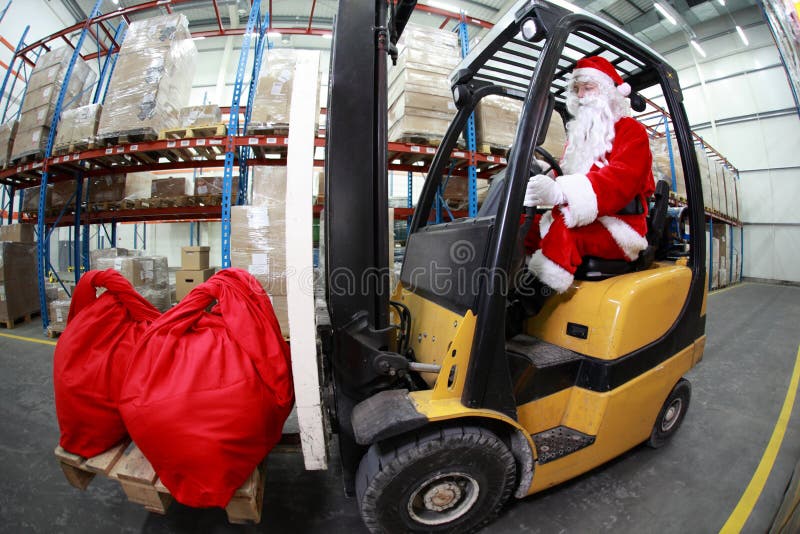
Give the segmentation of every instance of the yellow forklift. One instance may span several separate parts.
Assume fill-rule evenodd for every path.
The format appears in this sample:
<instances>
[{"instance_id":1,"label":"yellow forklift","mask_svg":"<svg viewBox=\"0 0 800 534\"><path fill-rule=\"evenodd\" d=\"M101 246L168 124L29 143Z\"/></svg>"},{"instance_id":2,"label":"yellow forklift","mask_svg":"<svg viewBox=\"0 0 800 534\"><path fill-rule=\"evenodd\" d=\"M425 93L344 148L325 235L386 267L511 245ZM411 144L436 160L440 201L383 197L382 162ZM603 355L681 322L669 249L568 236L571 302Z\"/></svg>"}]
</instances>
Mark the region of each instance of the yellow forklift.
<instances>
[{"instance_id":1,"label":"yellow forklift","mask_svg":"<svg viewBox=\"0 0 800 534\"><path fill-rule=\"evenodd\" d=\"M706 282L703 204L698 167L676 73L657 52L602 19L560 0L521 0L502 17L450 76L456 113L432 161L410 225L399 283L390 288L392 268L387 257L387 72L415 1L340 0L332 48L327 125L325 221L325 299L330 320L319 326L322 355L329 374L326 401L338 442L346 492L356 496L365 525L373 532L469 532L492 520L512 495L521 499L588 471L642 443L659 448L676 432L686 414L692 388L682 376L702 359L705 340ZM509 304L525 274L520 257L520 224L527 181L543 158L558 174L557 161L541 148L552 113L565 114L566 76L582 56L605 56L632 87L631 104L636 111L644 110L643 92L659 97L671 116L671 133L677 141L687 195L689 246L683 257L668 257L661 246L670 187L660 181L648 217L648 248L633 262L586 258L569 291L551 297L507 339ZM433 214L456 147L478 102L490 95L519 100L523 106L496 207L488 214L437 223Z\"/></svg>"}]
</instances>

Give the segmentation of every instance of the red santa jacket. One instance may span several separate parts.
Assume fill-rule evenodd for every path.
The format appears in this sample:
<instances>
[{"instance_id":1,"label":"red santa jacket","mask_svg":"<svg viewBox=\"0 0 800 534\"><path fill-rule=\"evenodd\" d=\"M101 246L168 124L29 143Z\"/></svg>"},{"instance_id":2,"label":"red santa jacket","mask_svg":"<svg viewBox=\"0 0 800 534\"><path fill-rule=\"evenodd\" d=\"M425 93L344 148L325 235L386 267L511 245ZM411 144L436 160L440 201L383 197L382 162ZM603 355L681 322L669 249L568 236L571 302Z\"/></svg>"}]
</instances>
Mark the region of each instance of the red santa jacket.
<instances>
[{"instance_id":1,"label":"red santa jacket","mask_svg":"<svg viewBox=\"0 0 800 534\"><path fill-rule=\"evenodd\" d=\"M615 123L615 135L611 150L606 156L607 164L596 162L586 174L568 174L556 178L564 193L566 204L553 209L560 211L568 228L588 225L596 221L603 224L631 261L635 259L640 251L647 247L646 232L647 198L654 193L654 181L652 173L652 156L645 128L635 119L624 117ZM643 214L622 215L618 213L637 197L644 207Z\"/></svg>"}]
</instances>

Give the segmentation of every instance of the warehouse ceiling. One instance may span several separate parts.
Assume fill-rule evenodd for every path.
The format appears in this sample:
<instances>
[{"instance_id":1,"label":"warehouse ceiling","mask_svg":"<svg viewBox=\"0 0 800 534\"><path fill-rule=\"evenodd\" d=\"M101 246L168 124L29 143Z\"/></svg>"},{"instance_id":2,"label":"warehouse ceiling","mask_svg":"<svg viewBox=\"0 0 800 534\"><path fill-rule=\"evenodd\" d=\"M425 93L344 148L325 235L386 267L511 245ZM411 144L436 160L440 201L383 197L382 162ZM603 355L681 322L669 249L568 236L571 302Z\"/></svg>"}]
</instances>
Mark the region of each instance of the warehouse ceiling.
<instances>
[{"instance_id":1,"label":"warehouse ceiling","mask_svg":"<svg viewBox=\"0 0 800 534\"><path fill-rule=\"evenodd\" d=\"M735 24L732 13L757 4L755 0L572 0L576 5L602 17L633 34L646 43L652 43L681 31L690 35L695 27L704 22L720 17L729 18L732 28ZM183 14L188 18L192 32L218 29L217 12L223 28L240 28L246 25L250 7L250 0L216 0L216 11L212 0L188 2L184 1L168 7L164 5L152 10L130 14L130 20L152 17L158 11L165 13L169 10ZM277 32L282 28L330 30L337 6L338 0L262 0L263 10L272 9L272 29ZM419 0L419 4L424 4L434 9L428 11L418 10L412 18L412 22L428 25L450 27L454 21L443 15L447 10L463 10L471 17L493 23L508 9L515 4L517 0ZM282 46L329 48L329 42L318 37L283 35ZM60 0L77 20L82 20L91 10L96 0ZM105 13L141 3L145 0L103 0L101 11ZM670 23L653 7L656 2L666 5L666 9L673 14L679 13L677 24Z\"/></svg>"}]
</instances>

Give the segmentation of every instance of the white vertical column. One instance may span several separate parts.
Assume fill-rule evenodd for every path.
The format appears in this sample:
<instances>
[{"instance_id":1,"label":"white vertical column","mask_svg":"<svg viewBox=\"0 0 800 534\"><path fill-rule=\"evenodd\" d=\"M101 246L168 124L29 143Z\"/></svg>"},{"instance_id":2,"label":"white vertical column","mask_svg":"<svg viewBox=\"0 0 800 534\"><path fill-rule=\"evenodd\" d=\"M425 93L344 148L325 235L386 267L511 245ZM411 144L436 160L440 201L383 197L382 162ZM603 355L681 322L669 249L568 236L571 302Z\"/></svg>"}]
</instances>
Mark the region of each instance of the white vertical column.
<instances>
[{"instance_id":1,"label":"white vertical column","mask_svg":"<svg viewBox=\"0 0 800 534\"><path fill-rule=\"evenodd\" d=\"M327 444L320 390L320 377L317 354L313 276L312 197L315 127L319 110L316 104L319 81L319 51L297 51L297 63L291 98L287 164L286 213L286 263L293 273L288 280L288 316L290 328L292 364L298 420L303 454L306 469L327 469Z\"/></svg>"}]
</instances>

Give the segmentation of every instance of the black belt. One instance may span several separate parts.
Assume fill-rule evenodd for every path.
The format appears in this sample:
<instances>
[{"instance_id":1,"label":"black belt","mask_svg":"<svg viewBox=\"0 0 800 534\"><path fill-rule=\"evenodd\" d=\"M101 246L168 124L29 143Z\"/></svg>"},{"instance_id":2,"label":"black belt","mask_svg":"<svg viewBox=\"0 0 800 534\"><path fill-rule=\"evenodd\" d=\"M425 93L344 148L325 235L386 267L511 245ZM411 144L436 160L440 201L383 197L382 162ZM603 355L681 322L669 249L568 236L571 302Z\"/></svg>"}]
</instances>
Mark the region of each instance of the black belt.
<instances>
[{"instance_id":1,"label":"black belt","mask_svg":"<svg viewBox=\"0 0 800 534\"><path fill-rule=\"evenodd\" d=\"M645 213L644 208L639 196L638 196L633 199L623 208L617 212L617 215L639 215Z\"/></svg>"}]
</instances>

